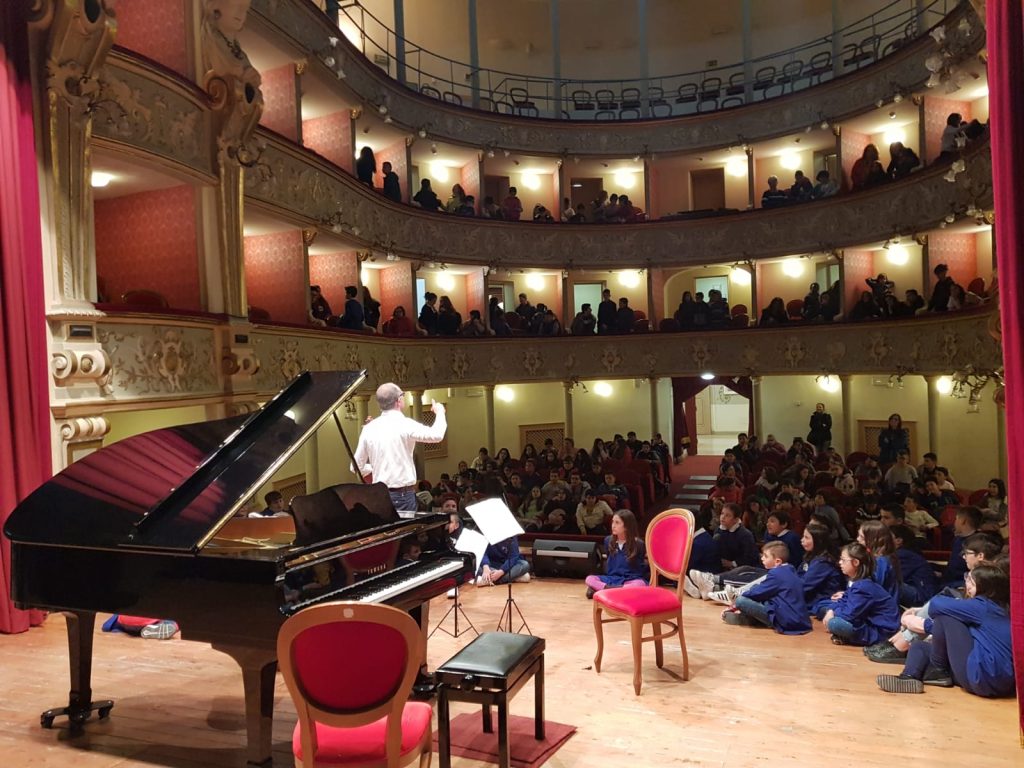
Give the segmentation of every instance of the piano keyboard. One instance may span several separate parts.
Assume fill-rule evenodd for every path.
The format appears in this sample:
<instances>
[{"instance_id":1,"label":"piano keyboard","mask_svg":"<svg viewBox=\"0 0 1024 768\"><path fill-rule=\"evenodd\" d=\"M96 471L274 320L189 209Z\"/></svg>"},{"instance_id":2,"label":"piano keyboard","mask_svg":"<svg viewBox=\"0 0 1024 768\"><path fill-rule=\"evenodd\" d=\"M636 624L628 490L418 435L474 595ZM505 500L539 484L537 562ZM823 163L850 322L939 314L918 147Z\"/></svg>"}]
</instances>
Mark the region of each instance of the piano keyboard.
<instances>
[{"instance_id":1,"label":"piano keyboard","mask_svg":"<svg viewBox=\"0 0 1024 768\"><path fill-rule=\"evenodd\" d=\"M350 601L382 603L422 585L428 584L448 575L457 574L466 567L462 559L445 559L440 561L412 562L312 599L288 605L286 610L289 615L313 605L336 601Z\"/></svg>"}]
</instances>

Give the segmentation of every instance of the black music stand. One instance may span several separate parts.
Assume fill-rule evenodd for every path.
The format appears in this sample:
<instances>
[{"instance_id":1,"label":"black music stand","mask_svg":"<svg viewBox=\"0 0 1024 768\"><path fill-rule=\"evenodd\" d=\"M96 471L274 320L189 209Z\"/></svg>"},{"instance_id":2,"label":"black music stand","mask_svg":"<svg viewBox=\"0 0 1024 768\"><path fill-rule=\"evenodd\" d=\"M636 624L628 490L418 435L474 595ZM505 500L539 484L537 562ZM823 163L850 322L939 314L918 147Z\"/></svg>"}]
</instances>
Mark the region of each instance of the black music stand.
<instances>
[{"instance_id":1,"label":"black music stand","mask_svg":"<svg viewBox=\"0 0 1024 768\"><path fill-rule=\"evenodd\" d=\"M467 511L480 529L488 544L496 544L525 532L501 498L492 498L467 506ZM518 633L525 629L527 634L533 635L513 596L513 579L507 581L507 597L504 608L497 624L497 630L512 633ZM513 614L518 615L521 624L517 629L513 629ZM507 625L507 629L503 629L503 625Z\"/></svg>"},{"instance_id":2,"label":"black music stand","mask_svg":"<svg viewBox=\"0 0 1024 768\"><path fill-rule=\"evenodd\" d=\"M458 638L462 634L472 631L475 635L479 635L479 631L474 626L462 608L460 598L460 585L454 586L455 594L453 603L428 636L428 638L433 636L439 630L453 638ZM449 616L453 616L453 629L450 630L444 626ZM468 626L460 629L459 618L460 614Z\"/></svg>"}]
</instances>

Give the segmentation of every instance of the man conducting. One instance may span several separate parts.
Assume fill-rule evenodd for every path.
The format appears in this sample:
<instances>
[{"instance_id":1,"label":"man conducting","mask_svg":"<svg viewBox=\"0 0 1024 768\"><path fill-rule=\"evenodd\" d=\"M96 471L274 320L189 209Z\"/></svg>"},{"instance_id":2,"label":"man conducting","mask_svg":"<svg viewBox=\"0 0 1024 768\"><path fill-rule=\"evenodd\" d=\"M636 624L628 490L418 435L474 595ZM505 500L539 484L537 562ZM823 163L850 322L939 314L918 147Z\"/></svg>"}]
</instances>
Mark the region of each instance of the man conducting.
<instances>
[{"instance_id":1,"label":"man conducting","mask_svg":"<svg viewBox=\"0 0 1024 768\"><path fill-rule=\"evenodd\" d=\"M391 382L380 385L375 393L382 414L363 428L354 456L357 469L362 475L372 474L375 481L386 483L395 509L414 512L417 508L416 491L416 472L413 457L416 442L437 443L443 439L446 431L445 407L436 402L430 407L436 418L433 425L427 426L403 415L404 394L399 386Z\"/></svg>"}]
</instances>

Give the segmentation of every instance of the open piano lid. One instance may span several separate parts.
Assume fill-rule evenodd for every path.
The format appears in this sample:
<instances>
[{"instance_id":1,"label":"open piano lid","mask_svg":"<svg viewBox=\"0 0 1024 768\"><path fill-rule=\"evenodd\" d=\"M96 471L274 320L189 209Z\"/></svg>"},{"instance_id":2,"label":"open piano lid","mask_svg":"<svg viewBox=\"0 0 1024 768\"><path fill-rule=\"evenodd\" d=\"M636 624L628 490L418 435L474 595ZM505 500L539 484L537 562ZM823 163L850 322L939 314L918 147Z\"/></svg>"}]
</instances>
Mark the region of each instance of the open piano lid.
<instances>
[{"instance_id":1,"label":"open piano lid","mask_svg":"<svg viewBox=\"0 0 1024 768\"><path fill-rule=\"evenodd\" d=\"M133 547L193 553L201 549L236 512L316 431L366 378L366 370L355 372L303 372L259 411L251 415L157 430L121 440L76 462L34 491L11 513L3 532L14 542L102 548Z\"/></svg>"}]
</instances>

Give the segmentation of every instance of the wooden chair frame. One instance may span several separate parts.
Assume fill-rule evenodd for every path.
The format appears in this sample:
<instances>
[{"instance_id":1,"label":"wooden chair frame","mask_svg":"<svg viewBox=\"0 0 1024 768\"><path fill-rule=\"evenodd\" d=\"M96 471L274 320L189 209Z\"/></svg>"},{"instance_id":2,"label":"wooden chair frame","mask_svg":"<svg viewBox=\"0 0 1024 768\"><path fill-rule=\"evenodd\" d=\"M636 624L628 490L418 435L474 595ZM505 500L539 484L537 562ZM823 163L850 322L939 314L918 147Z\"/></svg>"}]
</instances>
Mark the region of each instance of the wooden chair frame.
<instances>
[{"instance_id":1,"label":"wooden chair frame","mask_svg":"<svg viewBox=\"0 0 1024 768\"><path fill-rule=\"evenodd\" d=\"M663 641L678 634L683 666L683 680L689 680L689 666L682 619L683 586L691 550L694 527L694 516L688 509L674 508L665 511L653 518L648 526L645 539L650 568L650 585L656 585L659 574L678 583L675 592L678 605L673 609L643 616L633 616L604 605L596 598L593 602L593 618L597 643L594 665L596 672L600 673L604 646L603 625L608 623L628 621L630 625L634 667L633 684L636 695L640 694L642 683L642 643L654 642L656 666L661 669L664 665ZM651 555L651 543L661 523L668 518L682 518L687 523L689 532L681 559L680 572L669 571ZM642 635L644 624L653 624L653 633L649 636ZM666 589L656 586L629 588L632 589ZM661 632L661 624L669 624L669 630Z\"/></svg>"},{"instance_id":2,"label":"wooden chair frame","mask_svg":"<svg viewBox=\"0 0 1024 768\"><path fill-rule=\"evenodd\" d=\"M295 706L300 725L303 754L302 768L316 768L317 742L315 724L319 722L334 728L352 728L370 724L386 716L388 720L386 732L385 760L346 764L344 768L396 768L410 764L418 757L420 768L429 768L432 752L432 728L427 728L418 748L410 751L403 763L400 755L402 735L402 715L424 655L425 642L421 629L408 614L390 606L355 602L333 602L305 609L288 619L280 629L277 642L277 656L281 672ZM343 712L321 708L311 703L296 676L292 654L293 642L303 631L321 625L342 622L368 622L396 629L405 640L407 650L406 669L392 696L378 706L351 712Z\"/></svg>"}]
</instances>

